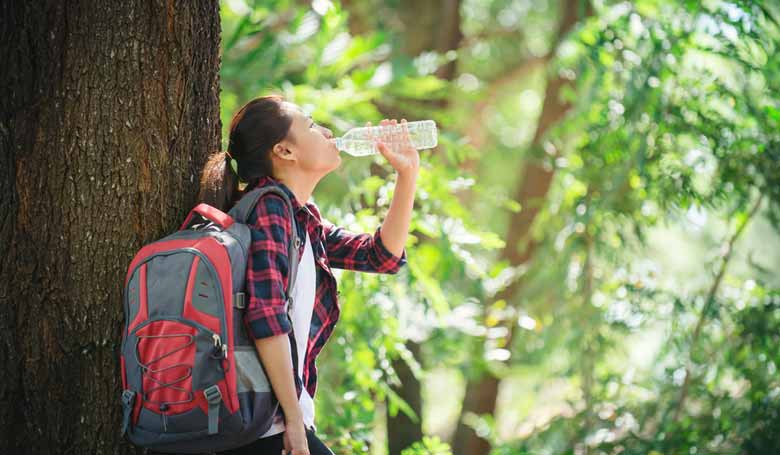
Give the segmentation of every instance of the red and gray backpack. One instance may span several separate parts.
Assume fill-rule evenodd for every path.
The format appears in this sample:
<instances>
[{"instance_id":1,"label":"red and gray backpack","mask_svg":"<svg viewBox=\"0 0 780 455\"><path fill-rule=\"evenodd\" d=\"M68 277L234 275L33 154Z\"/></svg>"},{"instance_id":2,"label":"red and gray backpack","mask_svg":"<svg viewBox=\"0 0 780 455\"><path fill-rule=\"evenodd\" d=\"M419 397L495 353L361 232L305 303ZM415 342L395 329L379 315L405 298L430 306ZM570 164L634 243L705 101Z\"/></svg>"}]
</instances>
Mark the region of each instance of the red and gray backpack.
<instances>
[{"instance_id":1,"label":"red and gray backpack","mask_svg":"<svg viewBox=\"0 0 780 455\"><path fill-rule=\"evenodd\" d=\"M290 247L290 272L287 293L287 312L291 314L293 288L297 270L300 241L297 234L292 204L288 196L276 185L250 190L227 214L207 204L200 204L191 211L177 232L144 246L135 256L128 269L124 290L124 311L125 317L120 356L123 413L122 432L135 445L159 451L178 453L197 453L226 450L244 445L258 438L268 430L279 407L253 342L248 335L243 316L247 301L244 286L248 255L251 238L247 219L261 195L273 192L282 196L290 209L293 234Z\"/></svg>"}]
</instances>

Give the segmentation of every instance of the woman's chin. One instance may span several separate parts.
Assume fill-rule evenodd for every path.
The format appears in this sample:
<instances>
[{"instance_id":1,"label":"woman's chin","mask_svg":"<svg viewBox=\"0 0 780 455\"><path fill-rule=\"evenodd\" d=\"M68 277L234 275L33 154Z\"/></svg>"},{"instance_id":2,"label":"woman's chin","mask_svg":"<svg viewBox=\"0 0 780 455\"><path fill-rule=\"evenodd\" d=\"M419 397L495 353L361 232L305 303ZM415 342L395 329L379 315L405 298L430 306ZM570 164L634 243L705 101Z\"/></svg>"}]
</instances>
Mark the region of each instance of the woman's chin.
<instances>
[{"instance_id":1,"label":"woman's chin","mask_svg":"<svg viewBox=\"0 0 780 455\"><path fill-rule=\"evenodd\" d=\"M341 160L339 157L337 160L328 167L327 172L328 173L335 171L340 168L341 164Z\"/></svg>"}]
</instances>

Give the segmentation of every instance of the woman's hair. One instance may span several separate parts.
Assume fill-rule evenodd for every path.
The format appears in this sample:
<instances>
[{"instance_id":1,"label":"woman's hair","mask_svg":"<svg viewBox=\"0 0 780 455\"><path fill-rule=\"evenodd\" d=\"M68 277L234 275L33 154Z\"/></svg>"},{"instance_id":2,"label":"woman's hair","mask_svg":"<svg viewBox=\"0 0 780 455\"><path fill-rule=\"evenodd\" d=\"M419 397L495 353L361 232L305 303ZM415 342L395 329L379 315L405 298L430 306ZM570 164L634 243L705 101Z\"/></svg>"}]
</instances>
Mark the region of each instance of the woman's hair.
<instances>
[{"instance_id":1,"label":"woman's hair","mask_svg":"<svg viewBox=\"0 0 780 455\"><path fill-rule=\"evenodd\" d=\"M292 117L282 110L283 96L274 94L253 99L240 108L231 121L229 131L229 142L227 150L214 153L209 158L201 174L199 200L221 210L226 212L240 199L244 192L239 186L239 179L247 184L247 188L251 188L254 182L264 176L274 176L270 152L272 147L287 136L292 122ZM237 162L238 177L230 165L230 156Z\"/></svg>"}]
</instances>

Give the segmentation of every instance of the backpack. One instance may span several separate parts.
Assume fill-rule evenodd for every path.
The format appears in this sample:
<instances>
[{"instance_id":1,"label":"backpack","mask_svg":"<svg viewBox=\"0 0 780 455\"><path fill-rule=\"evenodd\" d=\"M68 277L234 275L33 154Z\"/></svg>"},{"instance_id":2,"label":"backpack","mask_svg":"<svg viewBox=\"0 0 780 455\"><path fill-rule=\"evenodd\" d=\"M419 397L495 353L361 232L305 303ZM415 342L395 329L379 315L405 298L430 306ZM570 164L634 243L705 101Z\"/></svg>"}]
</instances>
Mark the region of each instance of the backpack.
<instances>
[{"instance_id":1,"label":"backpack","mask_svg":"<svg viewBox=\"0 0 780 455\"><path fill-rule=\"evenodd\" d=\"M293 234L289 251L290 269L286 306L290 318L292 309L292 292L297 272L300 241L297 234L293 205L289 198L279 187L273 185L249 191L227 214L207 204L199 204L190 212L177 232L142 247L129 265L124 286L124 324L120 355L123 419L121 431L135 445L159 451L175 453L197 453L226 450L245 445L257 439L269 429L280 406L274 394L253 342L248 335L243 316L247 301L244 287L249 248L251 240L247 219L261 195L273 192L282 196L290 209Z\"/></svg>"}]
</instances>

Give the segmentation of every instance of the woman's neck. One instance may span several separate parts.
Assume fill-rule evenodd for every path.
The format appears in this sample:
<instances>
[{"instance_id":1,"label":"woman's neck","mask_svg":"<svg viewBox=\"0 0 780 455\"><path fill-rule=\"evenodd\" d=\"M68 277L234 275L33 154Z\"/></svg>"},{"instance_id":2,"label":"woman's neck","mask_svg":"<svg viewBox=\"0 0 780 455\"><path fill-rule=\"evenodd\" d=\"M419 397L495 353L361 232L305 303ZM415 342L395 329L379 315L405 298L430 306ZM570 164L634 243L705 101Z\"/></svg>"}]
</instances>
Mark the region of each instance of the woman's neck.
<instances>
[{"instance_id":1,"label":"woman's neck","mask_svg":"<svg viewBox=\"0 0 780 455\"><path fill-rule=\"evenodd\" d=\"M318 182L314 180L306 178L282 175L276 178L289 188L293 193L296 199L300 205L305 205L310 198Z\"/></svg>"}]
</instances>

